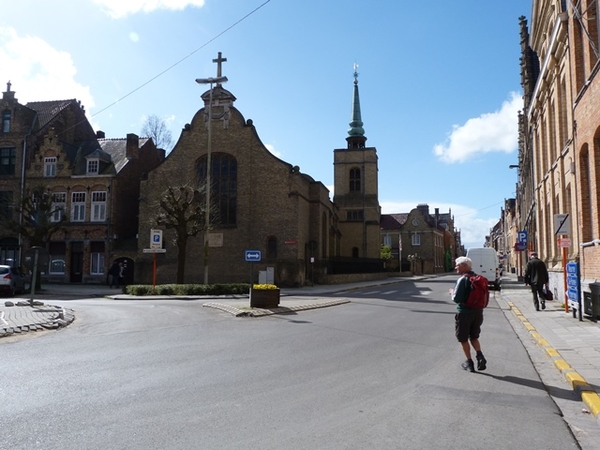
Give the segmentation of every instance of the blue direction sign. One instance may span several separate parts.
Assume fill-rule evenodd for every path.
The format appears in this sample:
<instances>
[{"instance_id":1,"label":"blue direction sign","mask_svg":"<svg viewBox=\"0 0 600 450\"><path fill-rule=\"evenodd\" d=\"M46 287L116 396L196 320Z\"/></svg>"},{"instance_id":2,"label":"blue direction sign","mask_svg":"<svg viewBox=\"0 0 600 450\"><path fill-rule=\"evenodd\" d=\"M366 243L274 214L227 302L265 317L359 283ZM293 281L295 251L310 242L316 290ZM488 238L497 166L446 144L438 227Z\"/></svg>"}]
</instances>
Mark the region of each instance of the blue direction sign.
<instances>
[{"instance_id":1,"label":"blue direction sign","mask_svg":"<svg viewBox=\"0 0 600 450\"><path fill-rule=\"evenodd\" d=\"M570 262L566 264L567 278L567 294L569 301L570 307L575 309L579 309L580 294L579 289L580 280L579 279L579 268L577 262Z\"/></svg>"},{"instance_id":2,"label":"blue direction sign","mask_svg":"<svg viewBox=\"0 0 600 450\"><path fill-rule=\"evenodd\" d=\"M250 262L260 262L261 260L261 251L259 250L246 250L245 253L245 261Z\"/></svg>"}]
</instances>

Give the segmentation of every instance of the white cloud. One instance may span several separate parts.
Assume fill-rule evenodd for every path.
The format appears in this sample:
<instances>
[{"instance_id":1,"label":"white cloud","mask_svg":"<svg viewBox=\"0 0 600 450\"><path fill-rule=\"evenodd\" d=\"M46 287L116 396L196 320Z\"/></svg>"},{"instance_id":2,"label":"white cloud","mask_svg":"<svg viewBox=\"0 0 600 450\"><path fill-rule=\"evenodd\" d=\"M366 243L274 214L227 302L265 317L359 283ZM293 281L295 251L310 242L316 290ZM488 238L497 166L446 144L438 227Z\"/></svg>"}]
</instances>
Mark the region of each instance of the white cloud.
<instances>
[{"instance_id":1,"label":"white cloud","mask_svg":"<svg viewBox=\"0 0 600 450\"><path fill-rule=\"evenodd\" d=\"M490 230L497 223L498 219L481 219L475 217L478 211L470 207L463 205L443 203L428 202L430 209L430 214L435 214L435 208L439 208L440 214L446 214L450 211L455 221L455 228L461 232L461 242L467 249L470 247L480 247L484 245L486 236L490 234ZM399 202L381 201L382 214L389 214L408 213L420 203L425 202Z\"/></svg>"},{"instance_id":2,"label":"white cloud","mask_svg":"<svg viewBox=\"0 0 600 450\"><path fill-rule=\"evenodd\" d=\"M35 36L19 36L13 28L7 27L0 27L0 81L4 82L11 81L12 85L11 90L16 91L16 96L20 103L24 104L30 101L60 100L75 98L81 101L88 111L95 103L88 86L83 86L75 80L77 70L69 53L55 49L43 40Z\"/></svg>"},{"instance_id":3,"label":"white cloud","mask_svg":"<svg viewBox=\"0 0 600 450\"><path fill-rule=\"evenodd\" d=\"M505 101L499 111L483 114L478 117L469 119L464 125L455 125L446 142L442 144L437 144L434 148L434 154L443 161L449 163L462 162L480 153L498 152L511 153L517 148L518 136L518 111L523 108L522 98L517 92L511 92L509 100Z\"/></svg>"},{"instance_id":4,"label":"white cloud","mask_svg":"<svg viewBox=\"0 0 600 450\"><path fill-rule=\"evenodd\" d=\"M115 19L119 19L139 12L149 13L159 9L168 10L182 10L189 6L198 7L204 6L206 0L94 0L94 3L98 4L104 7L105 12L111 17Z\"/></svg>"},{"instance_id":5,"label":"white cloud","mask_svg":"<svg viewBox=\"0 0 600 450\"><path fill-rule=\"evenodd\" d=\"M140 39L138 34L134 32L130 32L129 34L129 38L131 41L136 43L139 42Z\"/></svg>"}]
</instances>

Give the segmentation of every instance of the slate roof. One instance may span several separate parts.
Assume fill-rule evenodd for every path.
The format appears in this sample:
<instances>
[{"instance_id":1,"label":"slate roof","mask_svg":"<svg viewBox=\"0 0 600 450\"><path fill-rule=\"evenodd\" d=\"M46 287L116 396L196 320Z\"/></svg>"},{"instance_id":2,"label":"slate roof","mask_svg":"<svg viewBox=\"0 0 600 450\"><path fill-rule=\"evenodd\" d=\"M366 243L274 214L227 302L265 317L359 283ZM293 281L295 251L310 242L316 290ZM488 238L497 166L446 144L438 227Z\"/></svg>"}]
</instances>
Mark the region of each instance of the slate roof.
<instances>
[{"instance_id":1,"label":"slate roof","mask_svg":"<svg viewBox=\"0 0 600 450\"><path fill-rule=\"evenodd\" d=\"M381 230L397 230L401 228L406 222L408 218L409 214L407 213L401 213L399 214L382 214L380 217L380 226Z\"/></svg>"},{"instance_id":2,"label":"slate roof","mask_svg":"<svg viewBox=\"0 0 600 450\"><path fill-rule=\"evenodd\" d=\"M110 156L114 164L116 173L119 173L128 162L129 158L127 156L127 138L115 138L113 139L98 139L98 143L103 151ZM139 148L142 148L150 139L150 138L139 137Z\"/></svg>"},{"instance_id":3,"label":"slate roof","mask_svg":"<svg viewBox=\"0 0 600 450\"><path fill-rule=\"evenodd\" d=\"M42 128L65 109L73 102L76 102L76 99L71 99L67 100L40 101L32 102L28 102L25 106L37 112L40 128Z\"/></svg>"}]
</instances>

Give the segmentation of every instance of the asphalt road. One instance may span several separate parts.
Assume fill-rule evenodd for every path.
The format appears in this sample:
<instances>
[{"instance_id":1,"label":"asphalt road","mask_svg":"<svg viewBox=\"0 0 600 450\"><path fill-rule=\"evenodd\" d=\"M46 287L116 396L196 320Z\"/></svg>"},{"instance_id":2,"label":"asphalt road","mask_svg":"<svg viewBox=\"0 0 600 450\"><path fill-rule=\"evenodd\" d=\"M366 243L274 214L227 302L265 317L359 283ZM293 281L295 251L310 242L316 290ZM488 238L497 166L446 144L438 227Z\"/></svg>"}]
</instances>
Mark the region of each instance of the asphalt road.
<instances>
[{"instance_id":1,"label":"asphalt road","mask_svg":"<svg viewBox=\"0 0 600 450\"><path fill-rule=\"evenodd\" d=\"M256 318L235 318L226 313L202 307L202 301L119 301L96 299L62 302L76 311L76 321L62 331L7 339L0 346L0 448L5 449L241 449L527 449L561 450L581 448L542 381L515 331L494 299L486 311L482 341L489 369L481 373L468 373L459 369L463 356L453 334L454 307L447 293L456 277L445 277L416 283L402 283L346 293L351 303L330 308ZM569 403L574 393L557 383L552 395Z\"/></svg>"}]
</instances>

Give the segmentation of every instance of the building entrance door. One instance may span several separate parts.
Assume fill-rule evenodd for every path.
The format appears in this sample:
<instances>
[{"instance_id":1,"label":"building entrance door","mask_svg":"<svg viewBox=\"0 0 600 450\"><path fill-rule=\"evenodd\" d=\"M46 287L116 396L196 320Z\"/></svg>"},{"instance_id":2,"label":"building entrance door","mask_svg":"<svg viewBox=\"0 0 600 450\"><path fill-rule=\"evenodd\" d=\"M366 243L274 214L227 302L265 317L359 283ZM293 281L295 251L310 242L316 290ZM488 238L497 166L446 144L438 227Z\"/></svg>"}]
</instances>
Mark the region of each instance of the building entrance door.
<instances>
[{"instance_id":1,"label":"building entrance door","mask_svg":"<svg viewBox=\"0 0 600 450\"><path fill-rule=\"evenodd\" d=\"M71 246L71 253L70 276L70 283L78 283L82 282L83 268L83 242L73 242Z\"/></svg>"}]
</instances>

